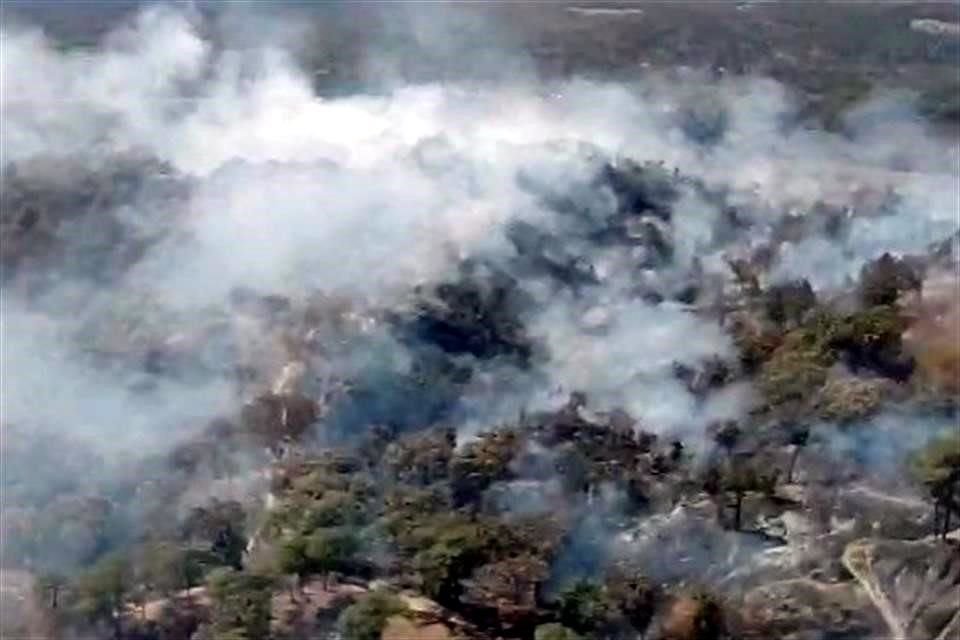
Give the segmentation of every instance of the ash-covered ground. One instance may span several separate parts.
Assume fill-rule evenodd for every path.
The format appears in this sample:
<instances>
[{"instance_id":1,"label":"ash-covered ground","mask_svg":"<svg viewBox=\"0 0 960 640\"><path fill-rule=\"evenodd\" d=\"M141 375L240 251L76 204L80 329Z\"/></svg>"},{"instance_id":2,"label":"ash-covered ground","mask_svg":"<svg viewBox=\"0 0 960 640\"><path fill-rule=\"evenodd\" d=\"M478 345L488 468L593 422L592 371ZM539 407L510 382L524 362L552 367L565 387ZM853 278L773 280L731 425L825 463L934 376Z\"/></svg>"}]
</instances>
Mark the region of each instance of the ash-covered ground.
<instances>
[{"instance_id":1,"label":"ash-covered ground","mask_svg":"<svg viewBox=\"0 0 960 640\"><path fill-rule=\"evenodd\" d=\"M960 194L958 5L682 4L445 5L283 4L70 4L9 2L0 30L2 371L0 597L4 637L135 640L498 638L531 640L756 638L945 640L960 634L960 432Z\"/></svg>"}]
</instances>

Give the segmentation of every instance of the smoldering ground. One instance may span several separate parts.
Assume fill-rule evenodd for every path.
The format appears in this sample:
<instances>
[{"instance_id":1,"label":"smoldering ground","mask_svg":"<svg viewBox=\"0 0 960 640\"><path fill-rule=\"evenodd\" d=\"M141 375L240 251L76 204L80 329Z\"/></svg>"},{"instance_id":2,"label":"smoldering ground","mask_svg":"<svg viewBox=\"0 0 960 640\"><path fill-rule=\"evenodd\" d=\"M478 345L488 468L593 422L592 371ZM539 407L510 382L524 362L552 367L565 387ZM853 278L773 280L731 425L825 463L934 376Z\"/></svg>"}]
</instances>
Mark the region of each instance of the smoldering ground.
<instances>
[{"instance_id":1,"label":"smoldering ground","mask_svg":"<svg viewBox=\"0 0 960 640\"><path fill-rule=\"evenodd\" d=\"M736 285L725 262L770 244L772 279L808 278L826 296L883 251L919 252L957 230L956 147L926 134L923 124L888 108L855 115L849 137L789 126L794 108L786 88L759 77L711 81L696 72L646 76L626 85L581 78L541 81L505 37L503 50L470 80L426 79L407 84L384 43L372 43L366 66L381 91L321 98L288 43L303 46L298 24L275 21L264 31L240 11L214 19L181 7L160 5L140 10L91 49L61 49L28 23L2 25L3 219L3 423L12 427L69 436L107 459L151 460L195 436L211 418L238 410L236 370L250 363L269 381L291 360L305 360L307 392L321 395L334 378L349 380L355 391L311 427L312 437L349 436L378 421L413 429L441 420L457 421L464 436L517 415L565 402L570 391L586 391L597 409L624 406L649 430L698 439L704 423L743 416L753 404L750 382L697 395L675 377L675 365L733 358L732 341L715 318L692 311L718 303ZM317 293L359 309L352 325L319 333L320 351L296 351L270 338L277 316L237 309L236 293L244 289L298 303ZM451 328L449 317L426 331L410 317L451 310L438 286L466 282L483 310L495 303L506 319L480 344L463 345L476 324ZM455 41L448 27L464 24L454 6L410 15L392 36L448 61ZM4 486L45 483L45 467L24 464ZM819 204L846 211L828 231L809 213ZM652 184L630 184L631 163L660 163L643 174ZM414 379L459 372L450 385L414 384ZM780 237L786 219L805 221L798 236ZM888 188L896 193L885 209L871 202ZM91 471L109 485L114 472L109 464ZM176 193L156 189L158 173ZM637 192L660 194L651 201L637 200ZM482 265L463 277L464 263Z\"/></svg>"}]
</instances>

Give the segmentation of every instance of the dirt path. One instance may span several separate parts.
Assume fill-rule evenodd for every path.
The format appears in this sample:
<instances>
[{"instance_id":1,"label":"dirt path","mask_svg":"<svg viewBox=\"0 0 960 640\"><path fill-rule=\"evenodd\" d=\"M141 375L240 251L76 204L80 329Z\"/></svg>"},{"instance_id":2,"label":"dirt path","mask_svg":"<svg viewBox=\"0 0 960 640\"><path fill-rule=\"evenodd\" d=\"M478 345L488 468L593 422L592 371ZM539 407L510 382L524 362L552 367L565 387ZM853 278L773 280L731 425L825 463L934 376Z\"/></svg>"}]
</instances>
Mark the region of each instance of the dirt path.
<instances>
[{"instance_id":1,"label":"dirt path","mask_svg":"<svg viewBox=\"0 0 960 640\"><path fill-rule=\"evenodd\" d=\"M873 558L873 546L868 543L851 543L844 552L842 559L844 565L856 579L878 611L890 631L890 640L908 640L905 621L898 614L877 581L876 577L872 570Z\"/></svg>"}]
</instances>

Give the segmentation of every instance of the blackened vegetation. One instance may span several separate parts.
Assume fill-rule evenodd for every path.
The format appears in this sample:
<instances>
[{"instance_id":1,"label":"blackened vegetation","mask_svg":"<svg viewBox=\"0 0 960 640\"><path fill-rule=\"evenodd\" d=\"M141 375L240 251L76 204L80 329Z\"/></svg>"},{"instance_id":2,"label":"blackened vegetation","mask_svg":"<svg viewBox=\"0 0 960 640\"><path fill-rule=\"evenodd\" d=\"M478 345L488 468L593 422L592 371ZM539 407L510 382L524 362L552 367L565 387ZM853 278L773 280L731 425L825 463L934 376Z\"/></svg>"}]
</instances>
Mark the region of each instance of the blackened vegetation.
<instances>
[{"instance_id":1,"label":"blackened vegetation","mask_svg":"<svg viewBox=\"0 0 960 640\"><path fill-rule=\"evenodd\" d=\"M464 385L469 381L473 373L472 367L456 360L435 349L426 348L413 352L415 357L408 371L375 366L361 373L351 384L340 401L333 407L326 421L325 435L335 441L350 442L372 425L381 425L398 432L420 429L443 420L455 411Z\"/></svg>"},{"instance_id":2,"label":"blackened vegetation","mask_svg":"<svg viewBox=\"0 0 960 640\"><path fill-rule=\"evenodd\" d=\"M680 194L674 182L666 170L659 166L644 166L628 160L622 160L618 163L605 165L601 173L601 180L607 184L617 198L619 213L631 215L651 215L669 221L672 210L672 206Z\"/></svg>"},{"instance_id":3,"label":"blackened vegetation","mask_svg":"<svg viewBox=\"0 0 960 640\"><path fill-rule=\"evenodd\" d=\"M400 332L416 340L435 346L447 354L456 355L467 354L482 360L500 357L509 357L521 362L530 357L532 349L529 339L525 336L521 313L525 310L526 302L515 280L503 272L491 272L481 266L473 267L465 266L459 280L440 284L427 291L421 291L411 318L401 320Z\"/></svg>"},{"instance_id":4,"label":"blackened vegetation","mask_svg":"<svg viewBox=\"0 0 960 640\"><path fill-rule=\"evenodd\" d=\"M810 283L806 280L800 280L772 286L767 293L766 307L769 318L779 325L788 325L797 326L802 322L806 313L816 305L816 296Z\"/></svg>"},{"instance_id":5,"label":"blackened vegetation","mask_svg":"<svg viewBox=\"0 0 960 640\"><path fill-rule=\"evenodd\" d=\"M563 241L530 223L520 221L509 226L507 236L517 252L516 265L520 273L544 277L564 284L575 290L598 283L593 267L585 258L569 250Z\"/></svg>"},{"instance_id":6,"label":"blackened vegetation","mask_svg":"<svg viewBox=\"0 0 960 640\"><path fill-rule=\"evenodd\" d=\"M401 430L422 427L448 418L456 409L460 390L472 379L475 368L492 362L525 370L549 355L528 336L525 323L535 307L520 278L535 279L580 297L602 284L594 266L592 252L606 246L643 248L638 268L660 268L672 263L673 249L669 226L672 205L679 196L680 178L658 165L642 165L626 161L602 164L591 183L574 188L571 194L551 191L529 180L523 184L556 214L550 230L521 220L509 225L505 233L514 250L507 260L509 271L490 260L480 258L463 261L454 279L414 290L409 310L387 314L393 332L414 358L409 372L371 371L369 380L359 379L349 393L350 402L335 411L338 433L354 433L366 423L387 424ZM612 195L617 204L598 218L596 212L588 210L587 202Z\"/></svg>"}]
</instances>

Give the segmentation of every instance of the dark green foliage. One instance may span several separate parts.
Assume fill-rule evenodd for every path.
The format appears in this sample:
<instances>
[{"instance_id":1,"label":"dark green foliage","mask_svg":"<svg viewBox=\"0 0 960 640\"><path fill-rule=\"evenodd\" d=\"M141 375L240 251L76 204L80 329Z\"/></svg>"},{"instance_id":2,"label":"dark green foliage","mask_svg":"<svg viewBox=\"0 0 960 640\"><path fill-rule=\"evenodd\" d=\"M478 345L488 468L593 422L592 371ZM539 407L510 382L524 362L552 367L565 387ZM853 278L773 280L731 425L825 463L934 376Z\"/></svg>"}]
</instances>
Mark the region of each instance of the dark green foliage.
<instances>
[{"instance_id":1,"label":"dark green foliage","mask_svg":"<svg viewBox=\"0 0 960 640\"><path fill-rule=\"evenodd\" d=\"M829 368L841 359L855 371L865 368L896 380L906 379L912 370L912 362L902 351L901 336L906 327L905 321L894 307L879 306L845 316L837 316L825 312L817 313L801 327L788 333L760 370L759 385L769 405L775 407L793 402L810 404L816 397L816 392L826 383Z\"/></svg>"},{"instance_id":2,"label":"dark green foliage","mask_svg":"<svg viewBox=\"0 0 960 640\"><path fill-rule=\"evenodd\" d=\"M207 578L208 590L211 600L211 630L212 640L264 640L270 636L272 582L268 577L227 569L218 569Z\"/></svg>"},{"instance_id":3,"label":"dark green foliage","mask_svg":"<svg viewBox=\"0 0 960 640\"><path fill-rule=\"evenodd\" d=\"M565 589L558 595L556 605L559 618L562 624L582 633L590 634L595 633L607 627L611 618L616 614L616 609L601 584L586 580L576 582Z\"/></svg>"},{"instance_id":4,"label":"dark green foliage","mask_svg":"<svg viewBox=\"0 0 960 640\"><path fill-rule=\"evenodd\" d=\"M382 631L391 617L402 615L407 612L407 607L402 600L384 591L375 591L363 596L360 600L343 611L339 620L339 627L343 635L343 640L379 640Z\"/></svg>"},{"instance_id":5,"label":"dark green foliage","mask_svg":"<svg viewBox=\"0 0 960 640\"><path fill-rule=\"evenodd\" d=\"M368 475L359 471L359 460L326 452L319 455L310 462L277 467L275 471L274 491L283 497L270 514L267 523L269 529L275 532L288 531L305 535L316 529L336 527L358 526L367 522L372 494L372 482Z\"/></svg>"},{"instance_id":6,"label":"dark green foliage","mask_svg":"<svg viewBox=\"0 0 960 640\"><path fill-rule=\"evenodd\" d=\"M585 637L607 637L630 638L645 632L654 616L659 597L657 591L646 578L633 572L626 572L615 568L607 574L603 581L580 580L568 586L558 594L554 602L555 612L561 624L580 633Z\"/></svg>"},{"instance_id":7,"label":"dark green foliage","mask_svg":"<svg viewBox=\"0 0 960 640\"><path fill-rule=\"evenodd\" d=\"M494 555L500 546L496 529L487 523L470 520L456 515L446 516L437 516L423 520L410 533L401 535L398 542L415 553L412 563L426 594L444 603L456 602L462 592L461 581L467 578L475 568L481 565Z\"/></svg>"},{"instance_id":8,"label":"dark green foliage","mask_svg":"<svg viewBox=\"0 0 960 640\"><path fill-rule=\"evenodd\" d=\"M278 563L282 572L297 575L301 577L316 573L321 574L348 570L351 566L354 554L359 550L359 542L355 533L348 529L318 529L307 535L293 535L280 543L278 550Z\"/></svg>"},{"instance_id":9,"label":"dark green foliage","mask_svg":"<svg viewBox=\"0 0 960 640\"><path fill-rule=\"evenodd\" d=\"M189 588L195 585L202 575L202 568L196 565L198 559L190 550L171 543L149 543L139 550L139 579L151 591L165 596L180 590Z\"/></svg>"},{"instance_id":10,"label":"dark green foliage","mask_svg":"<svg viewBox=\"0 0 960 640\"><path fill-rule=\"evenodd\" d=\"M90 568L75 578L71 585L68 606L68 615L92 624L99 623L111 625L115 637L119 638L122 631L121 622L125 604L134 586L133 570L128 558L121 553L113 553L102 558Z\"/></svg>"},{"instance_id":11,"label":"dark green foliage","mask_svg":"<svg viewBox=\"0 0 960 640\"><path fill-rule=\"evenodd\" d=\"M431 516L442 512L447 513L452 509L449 496L443 487L419 488L411 488L399 486L391 490L384 496L382 525L393 535L397 536L417 522L422 518Z\"/></svg>"}]
</instances>

